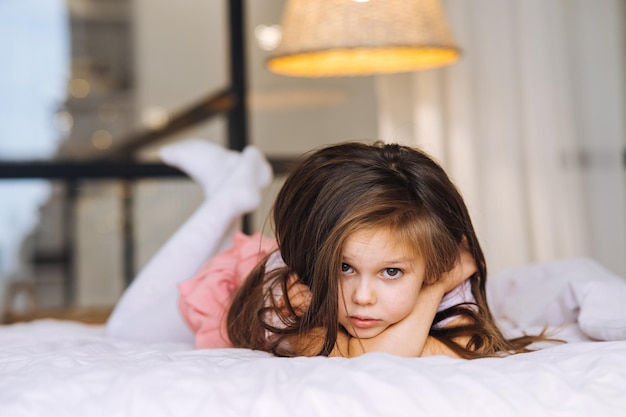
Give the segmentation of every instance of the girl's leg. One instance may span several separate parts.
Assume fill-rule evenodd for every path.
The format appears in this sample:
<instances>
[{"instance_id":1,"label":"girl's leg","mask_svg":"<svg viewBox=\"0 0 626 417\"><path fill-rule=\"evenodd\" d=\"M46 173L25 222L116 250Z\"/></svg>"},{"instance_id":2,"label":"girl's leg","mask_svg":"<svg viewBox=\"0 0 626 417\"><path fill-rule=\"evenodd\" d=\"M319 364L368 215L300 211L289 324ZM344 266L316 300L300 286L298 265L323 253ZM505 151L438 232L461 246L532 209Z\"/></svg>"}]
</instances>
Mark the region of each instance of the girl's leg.
<instances>
[{"instance_id":1,"label":"girl's leg","mask_svg":"<svg viewBox=\"0 0 626 417\"><path fill-rule=\"evenodd\" d=\"M258 149L249 146L241 153L229 151L217 145L201 141L189 141L164 147L161 151L162 158L166 163L177 166L188 174L205 189L206 200L144 267L120 299L106 325L106 334L113 337L149 342L168 341L193 342L193 334L184 322L178 310L178 296L177 283L193 277L203 263L212 256L232 243L232 236L240 227L242 215L254 210L260 204L260 191L271 182L272 175L270 166Z\"/></svg>"}]
</instances>

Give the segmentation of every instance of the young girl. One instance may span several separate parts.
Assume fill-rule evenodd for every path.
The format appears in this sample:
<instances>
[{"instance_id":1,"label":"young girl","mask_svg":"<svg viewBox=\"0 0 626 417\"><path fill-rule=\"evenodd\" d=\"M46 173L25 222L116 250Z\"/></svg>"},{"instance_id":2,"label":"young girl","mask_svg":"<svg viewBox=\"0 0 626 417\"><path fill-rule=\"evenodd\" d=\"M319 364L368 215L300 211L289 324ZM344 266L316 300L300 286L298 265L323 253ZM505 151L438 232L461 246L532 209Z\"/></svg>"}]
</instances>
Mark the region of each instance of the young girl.
<instances>
[{"instance_id":1,"label":"young girl","mask_svg":"<svg viewBox=\"0 0 626 417\"><path fill-rule=\"evenodd\" d=\"M276 199L273 216L279 256L272 255L257 266L236 293L227 317L228 335L234 346L268 351L280 356L319 355L352 357L367 352L381 351L404 356L420 356L438 354L467 358L491 356L503 352L525 352L529 344L539 338L527 337L507 340L498 329L489 310L485 293L486 267L484 258L463 199L440 166L421 151L399 145L347 143L321 149L306 155L291 171Z\"/></svg>"},{"instance_id":2,"label":"young girl","mask_svg":"<svg viewBox=\"0 0 626 417\"><path fill-rule=\"evenodd\" d=\"M266 351L281 356L353 356L376 351L405 356L446 355L465 358L474 358L527 351L530 343L544 339L540 336L507 340L494 323L485 295L486 265L464 201L441 167L421 151L400 145L347 143L322 148L305 155L292 169L276 199L273 210L274 239L238 234L230 239L237 216L257 206L260 190L271 178L260 152L247 148L242 154L239 166L235 155L195 144L190 153L198 163L185 165L193 178L211 178L205 186L210 197L142 271L119 302L107 325L108 335L143 341L187 341L195 331L196 347L240 347ZM221 163L228 163L226 182L198 172ZM188 257L201 248L213 257L200 269L200 254ZM175 148L162 152L166 161L182 160ZM173 286L179 283L178 315ZM202 155L213 155L212 164L207 165ZM183 279L199 269L198 276L180 283ZM228 250L219 252L218 248L230 245Z\"/></svg>"}]
</instances>

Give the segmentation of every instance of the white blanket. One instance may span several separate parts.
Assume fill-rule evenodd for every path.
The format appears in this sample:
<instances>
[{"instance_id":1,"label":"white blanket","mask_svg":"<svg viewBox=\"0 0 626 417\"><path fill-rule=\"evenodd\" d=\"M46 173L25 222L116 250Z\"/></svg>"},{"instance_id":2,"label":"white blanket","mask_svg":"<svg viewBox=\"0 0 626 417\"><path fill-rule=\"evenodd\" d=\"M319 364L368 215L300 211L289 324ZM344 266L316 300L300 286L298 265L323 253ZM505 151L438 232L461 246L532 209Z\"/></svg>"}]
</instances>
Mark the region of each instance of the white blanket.
<instances>
[{"instance_id":1,"label":"white blanket","mask_svg":"<svg viewBox=\"0 0 626 417\"><path fill-rule=\"evenodd\" d=\"M272 357L264 353L235 349L195 350L184 344L145 344L116 340L103 336L102 328L67 322L41 321L36 323L7 326L0 331L0 416L94 417L133 416L272 416L419 416L623 416L626 409L626 342L576 342L551 347L529 354L469 361L444 357L404 358L372 353L353 359L316 357L288 359Z\"/></svg>"},{"instance_id":2,"label":"white blanket","mask_svg":"<svg viewBox=\"0 0 626 417\"><path fill-rule=\"evenodd\" d=\"M561 327L557 335L570 341L566 344L552 345L532 353L470 361L445 357L405 358L373 353L352 359L319 357L287 359L242 349L194 350L190 344L129 342L105 336L103 328L69 322L45 321L0 327L0 416L14 417L213 416L418 416L623 416L626 412L626 341L592 341L591 337L617 340L626 330L626 317L622 304L626 297L626 283L590 260L573 260L513 269L492 277L489 292L497 318L510 334L539 329L544 322Z\"/></svg>"}]
</instances>

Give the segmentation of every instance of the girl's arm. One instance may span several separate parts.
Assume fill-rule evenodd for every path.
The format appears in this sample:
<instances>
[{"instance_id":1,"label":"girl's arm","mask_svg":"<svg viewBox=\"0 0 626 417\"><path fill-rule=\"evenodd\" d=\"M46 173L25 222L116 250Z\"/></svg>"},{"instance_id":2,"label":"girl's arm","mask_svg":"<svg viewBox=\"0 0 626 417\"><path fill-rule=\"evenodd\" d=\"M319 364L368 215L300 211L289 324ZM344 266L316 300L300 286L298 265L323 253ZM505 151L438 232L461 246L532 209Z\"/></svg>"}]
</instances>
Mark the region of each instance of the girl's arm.
<instances>
[{"instance_id":1,"label":"girl's arm","mask_svg":"<svg viewBox=\"0 0 626 417\"><path fill-rule=\"evenodd\" d=\"M345 337L338 337L337 351L341 356L352 357L358 356L368 352L385 352L400 356L413 357L421 356L423 350L428 338L429 331L440 303L445 293L445 289L441 283L437 283L423 286L418 297L415 307L409 315L401 321L389 327L377 336L367 339L359 339L345 334Z\"/></svg>"},{"instance_id":2,"label":"girl's arm","mask_svg":"<svg viewBox=\"0 0 626 417\"><path fill-rule=\"evenodd\" d=\"M377 336L369 339L353 338L346 334L339 336L335 353L341 356L353 357L368 352L386 352L401 356L415 357L425 355L442 354L453 355L453 353L439 342L428 335L438 308L444 295L476 272L476 266L473 258L462 244L460 248L460 256L455 267L434 284L424 285L420 292L414 309L405 319L389 327Z\"/></svg>"},{"instance_id":3,"label":"girl's arm","mask_svg":"<svg viewBox=\"0 0 626 417\"><path fill-rule=\"evenodd\" d=\"M369 352L386 352L401 356L415 357L419 356L438 355L456 356L457 355L440 342L428 335L443 296L474 274L477 269L474 260L463 244L460 248L460 255L455 267L435 283L423 286L420 292L414 309L405 319L389 327L379 335L370 339L360 339L352 337L343 330L338 333L335 347L329 356L354 357ZM323 344L325 333L325 329L320 328L309 331L306 335L291 336L288 340L298 355L307 356L316 355ZM288 294L293 308L299 314L303 314L310 301L310 292L307 286L298 282L297 277L292 276L288 282ZM457 325L459 320L466 320L464 317L451 322L449 325ZM278 305L284 308L284 301Z\"/></svg>"}]
</instances>

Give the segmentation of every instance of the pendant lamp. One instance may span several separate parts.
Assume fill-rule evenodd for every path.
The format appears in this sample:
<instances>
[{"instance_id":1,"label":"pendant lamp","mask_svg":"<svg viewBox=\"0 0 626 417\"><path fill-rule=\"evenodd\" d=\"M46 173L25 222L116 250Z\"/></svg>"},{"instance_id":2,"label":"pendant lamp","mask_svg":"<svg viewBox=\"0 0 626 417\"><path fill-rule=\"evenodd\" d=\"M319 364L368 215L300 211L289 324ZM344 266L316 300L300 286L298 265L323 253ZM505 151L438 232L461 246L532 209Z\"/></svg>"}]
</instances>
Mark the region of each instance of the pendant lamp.
<instances>
[{"instance_id":1,"label":"pendant lamp","mask_svg":"<svg viewBox=\"0 0 626 417\"><path fill-rule=\"evenodd\" d=\"M282 75L308 77L354 76L393 73L420 70L447 65L456 61L460 53L447 23L439 0L288 0L282 15L282 40L267 63L269 70Z\"/></svg>"}]
</instances>

